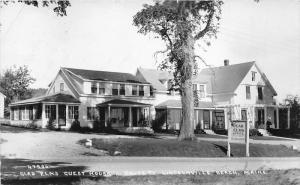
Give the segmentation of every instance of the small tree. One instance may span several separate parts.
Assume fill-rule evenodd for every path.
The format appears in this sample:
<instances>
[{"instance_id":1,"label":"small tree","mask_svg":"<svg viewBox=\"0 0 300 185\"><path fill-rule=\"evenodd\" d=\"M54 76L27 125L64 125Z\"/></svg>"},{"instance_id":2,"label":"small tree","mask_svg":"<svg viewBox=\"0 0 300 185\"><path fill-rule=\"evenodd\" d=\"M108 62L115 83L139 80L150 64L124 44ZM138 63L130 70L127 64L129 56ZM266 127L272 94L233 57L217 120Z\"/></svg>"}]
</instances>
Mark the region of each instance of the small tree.
<instances>
[{"instance_id":1,"label":"small tree","mask_svg":"<svg viewBox=\"0 0 300 185\"><path fill-rule=\"evenodd\" d=\"M174 76L174 82L173 87L179 89L181 95L182 107L182 119L179 138L181 140L194 138L193 124L194 116L194 106L192 86L192 77L197 71L194 49L196 41L200 39L209 45L208 38L215 37L218 27L219 16L221 12L220 6L224 3L220 0L206 0L184 1L165 0L157 2L153 5L144 5L144 8L135 15L133 21L135 26L139 28L138 32L144 34L153 33L160 38L166 43L166 50L161 52L167 56L165 60L161 61L159 67L160 69L172 71Z\"/></svg>"},{"instance_id":2,"label":"small tree","mask_svg":"<svg viewBox=\"0 0 300 185\"><path fill-rule=\"evenodd\" d=\"M15 101L25 99L27 94L28 94L28 89L29 85L33 83L35 80L32 76L31 78L30 72L27 66L22 66L18 67L14 66L5 71L3 75L4 76L0 76L0 86L3 92L6 96L7 97L5 102L7 106L11 102Z\"/></svg>"}]
</instances>

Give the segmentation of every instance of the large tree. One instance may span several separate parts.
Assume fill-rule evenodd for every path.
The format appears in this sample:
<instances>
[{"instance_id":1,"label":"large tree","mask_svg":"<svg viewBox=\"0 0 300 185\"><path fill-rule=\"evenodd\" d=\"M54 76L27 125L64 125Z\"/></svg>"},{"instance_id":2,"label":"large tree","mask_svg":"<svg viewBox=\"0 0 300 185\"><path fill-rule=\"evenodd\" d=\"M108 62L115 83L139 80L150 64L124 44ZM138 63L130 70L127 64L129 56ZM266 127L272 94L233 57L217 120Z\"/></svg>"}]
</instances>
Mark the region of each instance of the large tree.
<instances>
[{"instance_id":1,"label":"large tree","mask_svg":"<svg viewBox=\"0 0 300 185\"><path fill-rule=\"evenodd\" d=\"M138 32L144 34L152 33L165 41L166 46L166 50L159 52L165 54L165 59L161 61L159 67L164 70L172 71L174 76L174 87L178 87L181 95L182 109L182 118L179 138L180 140L193 139L194 137L193 125L194 115L194 106L192 86L192 78L197 70L194 50L195 44L198 40L204 41L203 43L209 44L209 38L216 36L221 12L221 5L224 3L220 0L206 0L184 1L165 0L163 1L158 1L153 5L144 5L143 9L136 14L133 21L135 26L137 26L139 30Z\"/></svg>"}]
</instances>

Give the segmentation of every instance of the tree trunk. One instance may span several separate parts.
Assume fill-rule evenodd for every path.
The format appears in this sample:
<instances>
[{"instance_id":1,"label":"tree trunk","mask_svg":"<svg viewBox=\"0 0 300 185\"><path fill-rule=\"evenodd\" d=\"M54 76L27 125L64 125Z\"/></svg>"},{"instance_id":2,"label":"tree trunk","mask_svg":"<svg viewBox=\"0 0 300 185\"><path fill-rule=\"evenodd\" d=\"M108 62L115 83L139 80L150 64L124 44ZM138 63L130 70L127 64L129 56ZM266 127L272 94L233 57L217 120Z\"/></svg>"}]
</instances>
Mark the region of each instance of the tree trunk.
<instances>
[{"instance_id":1,"label":"tree trunk","mask_svg":"<svg viewBox=\"0 0 300 185\"><path fill-rule=\"evenodd\" d=\"M194 138L194 129L193 125L194 119L194 103L193 96L192 83L192 79L194 67L194 39L190 36L189 36L186 41L182 48L183 55L184 57L183 61L184 61L181 73L182 80L181 81L181 93L182 111L182 115L180 131L179 140L193 140Z\"/></svg>"}]
</instances>

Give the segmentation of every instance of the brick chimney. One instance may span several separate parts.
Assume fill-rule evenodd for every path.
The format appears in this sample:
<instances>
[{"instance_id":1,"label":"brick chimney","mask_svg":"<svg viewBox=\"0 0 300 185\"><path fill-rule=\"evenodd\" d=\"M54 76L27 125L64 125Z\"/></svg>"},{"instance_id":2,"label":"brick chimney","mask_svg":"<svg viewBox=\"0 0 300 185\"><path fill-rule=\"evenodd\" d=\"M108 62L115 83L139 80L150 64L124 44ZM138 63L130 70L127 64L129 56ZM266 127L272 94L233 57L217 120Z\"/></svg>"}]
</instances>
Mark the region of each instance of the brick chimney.
<instances>
[{"instance_id":1,"label":"brick chimney","mask_svg":"<svg viewBox=\"0 0 300 185\"><path fill-rule=\"evenodd\" d=\"M224 66L228 66L229 64L229 59L225 59L224 62Z\"/></svg>"}]
</instances>

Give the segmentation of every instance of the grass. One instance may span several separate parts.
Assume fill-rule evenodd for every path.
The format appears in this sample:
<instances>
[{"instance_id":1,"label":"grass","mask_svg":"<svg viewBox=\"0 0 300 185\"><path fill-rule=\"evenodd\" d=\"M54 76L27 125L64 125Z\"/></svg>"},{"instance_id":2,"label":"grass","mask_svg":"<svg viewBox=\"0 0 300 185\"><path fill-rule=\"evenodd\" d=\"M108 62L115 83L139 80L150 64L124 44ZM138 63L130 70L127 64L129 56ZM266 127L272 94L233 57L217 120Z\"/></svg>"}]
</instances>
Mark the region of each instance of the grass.
<instances>
[{"instance_id":1,"label":"grass","mask_svg":"<svg viewBox=\"0 0 300 185\"><path fill-rule=\"evenodd\" d=\"M286 138L279 138L275 137L263 136L251 136L250 139L257 140L270 140L285 141L292 141L290 139Z\"/></svg>"},{"instance_id":2,"label":"grass","mask_svg":"<svg viewBox=\"0 0 300 185\"><path fill-rule=\"evenodd\" d=\"M92 139L93 145L96 149L107 151L109 155L114 156L115 151L122 152L118 155L125 156L146 156L150 157L153 156L176 157L226 157L227 153L227 143L220 141L179 141L175 139L164 139L142 138L119 138L117 139ZM300 157L300 152L292 150L282 145L251 144L250 145L250 157L289 157L296 156ZM245 144L231 144L231 156L236 157L245 157ZM86 140L82 140L78 143L83 144Z\"/></svg>"}]
</instances>

